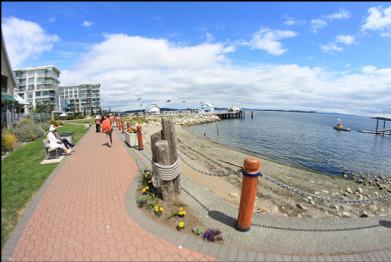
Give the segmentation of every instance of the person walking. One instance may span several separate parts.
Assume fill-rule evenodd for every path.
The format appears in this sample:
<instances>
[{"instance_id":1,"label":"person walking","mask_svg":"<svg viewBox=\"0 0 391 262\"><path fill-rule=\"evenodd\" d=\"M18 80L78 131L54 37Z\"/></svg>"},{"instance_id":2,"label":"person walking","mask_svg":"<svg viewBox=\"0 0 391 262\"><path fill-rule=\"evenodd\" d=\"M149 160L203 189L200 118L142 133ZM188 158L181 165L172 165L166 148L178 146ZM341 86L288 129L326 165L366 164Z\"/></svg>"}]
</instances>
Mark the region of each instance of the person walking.
<instances>
[{"instance_id":1,"label":"person walking","mask_svg":"<svg viewBox=\"0 0 391 262\"><path fill-rule=\"evenodd\" d=\"M106 115L105 119L102 123L102 130L106 135L108 142L108 146L111 147L112 145L112 133L113 129L111 120L109 115Z\"/></svg>"},{"instance_id":2,"label":"person walking","mask_svg":"<svg viewBox=\"0 0 391 262\"><path fill-rule=\"evenodd\" d=\"M98 132L100 132L101 124L101 120L99 115L97 115L95 120L96 126L96 132L100 133Z\"/></svg>"}]
</instances>

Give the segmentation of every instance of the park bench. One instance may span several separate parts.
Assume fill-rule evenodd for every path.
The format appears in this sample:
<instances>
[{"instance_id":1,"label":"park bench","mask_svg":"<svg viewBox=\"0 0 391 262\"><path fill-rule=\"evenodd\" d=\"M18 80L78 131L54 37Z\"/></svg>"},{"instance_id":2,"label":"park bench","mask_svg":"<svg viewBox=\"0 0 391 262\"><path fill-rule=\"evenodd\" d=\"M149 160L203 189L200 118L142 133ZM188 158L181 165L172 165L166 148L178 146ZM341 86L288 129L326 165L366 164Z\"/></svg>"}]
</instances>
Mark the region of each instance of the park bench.
<instances>
[{"instance_id":1,"label":"park bench","mask_svg":"<svg viewBox=\"0 0 391 262\"><path fill-rule=\"evenodd\" d=\"M46 155L45 154L45 158L46 160L53 159L58 159L60 156L63 150L60 148L51 148L49 145L49 140L47 139L43 139L43 143Z\"/></svg>"}]
</instances>

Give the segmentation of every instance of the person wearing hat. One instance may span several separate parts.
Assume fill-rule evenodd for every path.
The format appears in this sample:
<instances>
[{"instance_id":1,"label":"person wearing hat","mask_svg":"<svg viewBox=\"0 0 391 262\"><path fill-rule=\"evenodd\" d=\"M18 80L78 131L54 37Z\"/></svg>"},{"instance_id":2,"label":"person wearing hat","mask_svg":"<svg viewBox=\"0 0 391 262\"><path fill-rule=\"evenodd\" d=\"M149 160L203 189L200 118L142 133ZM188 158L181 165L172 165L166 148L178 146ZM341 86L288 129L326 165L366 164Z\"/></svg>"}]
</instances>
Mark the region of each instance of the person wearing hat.
<instances>
[{"instance_id":1,"label":"person wearing hat","mask_svg":"<svg viewBox=\"0 0 391 262\"><path fill-rule=\"evenodd\" d=\"M49 129L49 134L48 132L47 138L49 141L49 147L54 148L60 148L64 150L64 152L69 156L72 151L72 150L67 148L61 140L57 139L54 132L55 132L56 129L52 124Z\"/></svg>"},{"instance_id":2,"label":"person wearing hat","mask_svg":"<svg viewBox=\"0 0 391 262\"><path fill-rule=\"evenodd\" d=\"M101 125L101 119L99 115L97 115L95 120L96 126L96 132L99 133L101 128L100 129Z\"/></svg>"},{"instance_id":3,"label":"person wearing hat","mask_svg":"<svg viewBox=\"0 0 391 262\"><path fill-rule=\"evenodd\" d=\"M63 138L58 134L57 130L58 126L57 124L50 125L56 129L53 132L56 138L56 139L61 140L67 149L75 147L74 146L74 144L70 143L67 138Z\"/></svg>"}]
</instances>

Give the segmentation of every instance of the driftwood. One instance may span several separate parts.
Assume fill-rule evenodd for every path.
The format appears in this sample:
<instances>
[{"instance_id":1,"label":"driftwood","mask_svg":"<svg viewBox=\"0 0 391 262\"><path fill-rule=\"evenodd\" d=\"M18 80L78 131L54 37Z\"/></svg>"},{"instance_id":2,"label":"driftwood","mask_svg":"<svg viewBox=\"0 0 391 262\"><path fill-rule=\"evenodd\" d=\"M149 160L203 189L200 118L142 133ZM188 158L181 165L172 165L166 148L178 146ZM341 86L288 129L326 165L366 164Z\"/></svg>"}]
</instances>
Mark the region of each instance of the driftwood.
<instances>
[{"instance_id":1,"label":"driftwood","mask_svg":"<svg viewBox=\"0 0 391 262\"><path fill-rule=\"evenodd\" d=\"M162 165L172 165L177 161L178 157L176 146L175 127L175 123L171 120L166 119L162 119L162 131L151 135L152 160ZM163 200L174 201L177 199L177 195L180 194L180 175L173 180L169 181L161 180L161 186L160 191L162 195Z\"/></svg>"}]
</instances>

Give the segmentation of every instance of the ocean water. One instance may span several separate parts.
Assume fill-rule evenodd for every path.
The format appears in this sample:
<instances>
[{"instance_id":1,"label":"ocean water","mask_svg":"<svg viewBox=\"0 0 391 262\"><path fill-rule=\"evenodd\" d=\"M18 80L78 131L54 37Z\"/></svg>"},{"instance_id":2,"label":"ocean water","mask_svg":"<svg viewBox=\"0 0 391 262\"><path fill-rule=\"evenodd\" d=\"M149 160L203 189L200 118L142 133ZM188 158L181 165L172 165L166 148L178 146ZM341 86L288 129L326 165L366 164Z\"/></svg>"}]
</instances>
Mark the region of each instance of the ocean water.
<instances>
[{"instance_id":1,"label":"ocean water","mask_svg":"<svg viewBox=\"0 0 391 262\"><path fill-rule=\"evenodd\" d=\"M233 119L194 126L186 127L191 131L200 135L205 135L219 143L253 152L273 161L314 170L331 175L340 175L346 173L350 173L366 175L371 174L391 176L391 136L382 136L357 132L357 130L374 130L376 126L376 120L364 117L329 114L282 112L254 111L254 119L250 119L251 113L247 110L245 119ZM351 128L351 132L336 131L333 127L337 122L338 118L341 118L345 126ZM382 128L383 120L379 124ZM391 126L389 121L387 127Z\"/></svg>"}]
</instances>

